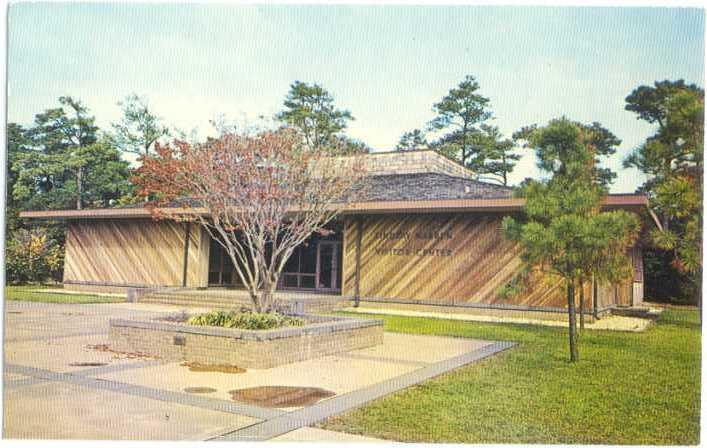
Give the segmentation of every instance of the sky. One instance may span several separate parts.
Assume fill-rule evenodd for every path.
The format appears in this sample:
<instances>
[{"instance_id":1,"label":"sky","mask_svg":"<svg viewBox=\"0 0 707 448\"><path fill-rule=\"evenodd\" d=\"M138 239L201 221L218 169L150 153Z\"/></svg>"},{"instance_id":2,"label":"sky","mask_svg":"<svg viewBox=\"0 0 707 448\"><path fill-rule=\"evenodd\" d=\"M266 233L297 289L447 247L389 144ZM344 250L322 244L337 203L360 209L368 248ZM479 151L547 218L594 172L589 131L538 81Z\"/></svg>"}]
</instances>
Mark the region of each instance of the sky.
<instances>
[{"instance_id":1,"label":"sky","mask_svg":"<svg viewBox=\"0 0 707 448\"><path fill-rule=\"evenodd\" d=\"M261 5L94 3L15 3L8 11L8 121L31 125L35 114L58 105L58 96L70 95L82 100L95 116L99 127L107 129L121 117L117 102L132 93L146 96L151 107L168 125L203 136L213 132L208 120L221 116L241 124L255 123L278 112L292 81L319 82L332 94L338 107L350 110L354 117L346 133L365 142L377 151L392 150L403 132L425 126L434 116L432 105L470 74L479 81L481 94L490 98L494 124L508 137L523 126L563 116L582 122L600 122L622 140L619 150L605 164L619 173L611 192L632 192L646 179L634 169L622 169L622 159L655 130L624 109L625 97L638 86L666 79L681 79L704 87L704 10L691 8L646 8L431 5ZM511 184L540 175L531 152L518 150L524 156L510 177Z\"/></svg>"}]
</instances>

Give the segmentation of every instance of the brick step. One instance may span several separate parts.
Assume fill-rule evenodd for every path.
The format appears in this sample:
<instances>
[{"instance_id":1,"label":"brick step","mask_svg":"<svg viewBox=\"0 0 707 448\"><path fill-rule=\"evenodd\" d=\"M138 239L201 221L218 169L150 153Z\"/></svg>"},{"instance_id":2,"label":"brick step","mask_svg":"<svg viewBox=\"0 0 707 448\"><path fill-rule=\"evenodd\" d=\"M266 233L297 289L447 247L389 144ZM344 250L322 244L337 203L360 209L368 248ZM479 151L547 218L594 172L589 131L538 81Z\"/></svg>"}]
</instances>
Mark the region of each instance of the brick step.
<instances>
[{"instance_id":1,"label":"brick step","mask_svg":"<svg viewBox=\"0 0 707 448\"><path fill-rule=\"evenodd\" d=\"M139 298L139 302L142 303L163 304L179 306L202 307L211 308L209 307L226 308L230 308L239 307L243 305L247 305L251 302L239 301L212 300L195 298L185 298L170 296L163 296L150 295Z\"/></svg>"},{"instance_id":2,"label":"brick step","mask_svg":"<svg viewBox=\"0 0 707 448\"><path fill-rule=\"evenodd\" d=\"M176 300L185 300L198 301L202 300L223 302L246 301L250 300L249 296L242 296L230 295L221 296L210 294L199 294L198 292L188 293L182 293L174 291L170 291L166 292L152 292L141 296L144 298L170 298Z\"/></svg>"},{"instance_id":3,"label":"brick step","mask_svg":"<svg viewBox=\"0 0 707 448\"><path fill-rule=\"evenodd\" d=\"M184 307L194 307L220 309L237 309L243 306L247 306L251 305L250 299L238 297L220 299L209 296L199 297L194 295L182 294L176 294L171 293L151 293L140 297L139 302L141 303L160 304ZM303 307L300 311L309 312L327 312L342 308L349 305L347 300L323 299L319 300L303 300L299 301ZM283 303L293 303L293 299L284 299Z\"/></svg>"}]
</instances>

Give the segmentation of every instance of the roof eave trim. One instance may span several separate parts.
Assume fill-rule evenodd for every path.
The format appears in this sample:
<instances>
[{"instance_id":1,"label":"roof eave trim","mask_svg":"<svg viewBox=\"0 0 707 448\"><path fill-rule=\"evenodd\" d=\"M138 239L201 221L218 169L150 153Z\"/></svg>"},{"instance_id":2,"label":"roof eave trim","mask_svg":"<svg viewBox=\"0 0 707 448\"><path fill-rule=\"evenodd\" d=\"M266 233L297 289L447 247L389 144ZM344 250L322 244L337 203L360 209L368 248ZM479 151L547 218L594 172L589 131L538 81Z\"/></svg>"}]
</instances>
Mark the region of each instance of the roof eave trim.
<instances>
[{"instance_id":1,"label":"roof eave trim","mask_svg":"<svg viewBox=\"0 0 707 448\"><path fill-rule=\"evenodd\" d=\"M379 201L351 203L343 209L342 214L389 213L422 212L508 212L521 211L525 202L524 198L501 198L497 199L457 199L435 200L399 201ZM150 210L143 208L131 209L104 209L70 210L30 211L20 213L20 218L41 219L88 219L131 218L148 218L152 217ZM608 209L625 208L640 208L647 207L648 203L647 196L631 194L629 195L610 195L605 198L603 207ZM208 215L208 210L204 208L165 208L159 209L166 215Z\"/></svg>"},{"instance_id":2,"label":"roof eave trim","mask_svg":"<svg viewBox=\"0 0 707 448\"><path fill-rule=\"evenodd\" d=\"M109 208L105 209L64 210L30 211L20 212L19 217L33 219L96 219L119 218L150 218L153 216L150 210L146 208L136 208L124 209L116 208L112 209ZM163 211L165 215L173 214L182 215L208 215L208 210L201 208L165 208L156 210Z\"/></svg>"}]
</instances>

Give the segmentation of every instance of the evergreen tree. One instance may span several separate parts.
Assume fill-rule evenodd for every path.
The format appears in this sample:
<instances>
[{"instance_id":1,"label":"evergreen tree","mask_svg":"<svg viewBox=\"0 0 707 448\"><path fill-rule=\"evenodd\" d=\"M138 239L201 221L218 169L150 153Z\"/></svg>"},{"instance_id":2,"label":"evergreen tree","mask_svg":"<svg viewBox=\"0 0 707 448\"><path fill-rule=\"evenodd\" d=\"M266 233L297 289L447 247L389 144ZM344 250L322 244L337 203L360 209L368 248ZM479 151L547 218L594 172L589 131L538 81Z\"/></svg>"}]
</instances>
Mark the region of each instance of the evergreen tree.
<instances>
[{"instance_id":1,"label":"evergreen tree","mask_svg":"<svg viewBox=\"0 0 707 448\"><path fill-rule=\"evenodd\" d=\"M17 152L10 168L17 176L12 189L13 200L21 202L24 208L41 209L83 208L85 204L107 206L111 199L117 199L130 189L128 163L121 160L119 151L106 140L98 140L98 130L93 117L81 102L70 97L60 97L60 106L36 115L34 126L25 132L26 140L22 151Z\"/></svg>"},{"instance_id":2,"label":"evergreen tree","mask_svg":"<svg viewBox=\"0 0 707 448\"><path fill-rule=\"evenodd\" d=\"M419 129L415 129L405 133L401 136L396 148L397 151L407 151L424 149L428 147L428 143L425 135L423 131Z\"/></svg>"},{"instance_id":3,"label":"evergreen tree","mask_svg":"<svg viewBox=\"0 0 707 448\"><path fill-rule=\"evenodd\" d=\"M117 147L124 152L140 155L148 155L155 142L162 137L169 135L169 130L161 124L161 119L151 112L148 106L147 99L136 94L132 94L117 104L122 108L123 115L120 122L112 124L114 132L113 138Z\"/></svg>"},{"instance_id":4,"label":"evergreen tree","mask_svg":"<svg viewBox=\"0 0 707 448\"><path fill-rule=\"evenodd\" d=\"M14 186L17 181L19 174L15 166L16 162L31 150L31 142L27 134L27 130L20 125L15 123L8 123L7 128L7 166L6 189L6 235L10 235L20 226L19 213L23 205L15 199L12 193Z\"/></svg>"},{"instance_id":5,"label":"evergreen tree","mask_svg":"<svg viewBox=\"0 0 707 448\"><path fill-rule=\"evenodd\" d=\"M313 148L320 148L328 145L333 137L345 129L348 122L354 119L349 111L336 108L333 98L329 92L320 85L315 83L311 84L295 81L291 86L284 103L285 108L274 117L288 126L298 131L307 145Z\"/></svg>"},{"instance_id":6,"label":"evergreen tree","mask_svg":"<svg viewBox=\"0 0 707 448\"><path fill-rule=\"evenodd\" d=\"M623 162L626 167L635 167L648 175L648 179L641 189L649 194L651 207L660 218L662 229L655 229L650 234L650 241L658 248L671 254L673 268L682 274L678 283L688 285L682 288L696 303L701 304L703 196L704 91L694 85L685 84L684 80L654 82L654 86L640 86L626 97L626 109L635 112L640 119L657 125L657 130Z\"/></svg>"},{"instance_id":7,"label":"evergreen tree","mask_svg":"<svg viewBox=\"0 0 707 448\"><path fill-rule=\"evenodd\" d=\"M479 152L473 156L469 164L470 169L482 176L493 176L487 180L496 181L505 186L508 184L508 176L521 156L514 152L515 144L512 139L504 139L498 128L487 124L482 124L479 132L474 135L472 139L476 141L479 148Z\"/></svg>"},{"instance_id":8,"label":"evergreen tree","mask_svg":"<svg viewBox=\"0 0 707 448\"><path fill-rule=\"evenodd\" d=\"M466 166L474 156L480 156L480 145L472 140L472 136L480 132L476 126L491 118L492 114L488 108L489 104L489 99L479 94L480 86L474 77L469 75L456 87L451 89L441 100L433 105L433 110L437 115L429 124L430 129L447 132L434 144L435 148Z\"/></svg>"},{"instance_id":9,"label":"evergreen tree","mask_svg":"<svg viewBox=\"0 0 707 448\"><path fill-rule=\"evenodd\" d=\"M522 258L526 265L562 279L565 283L569 326L570 361L578 361L576 309L575 290L583 288L583 282L593 277L600 281L614 283L626 278L632 274L632 263L626 252L634 243L640 229L640 223L636 215L623 211L601 212L600 206L606 190L595 166L597 154L610 151L601 145L609 134L598 125L584 126L563 118L552 121L544 127L533 126L521 132L530 148L536 152L539 167L552 176L548 181L528 181L522 193L526 199L524 219L506 217L503 222L504 233L510 239L519 243L522 249Z\"/></svg>"}]
</instances>

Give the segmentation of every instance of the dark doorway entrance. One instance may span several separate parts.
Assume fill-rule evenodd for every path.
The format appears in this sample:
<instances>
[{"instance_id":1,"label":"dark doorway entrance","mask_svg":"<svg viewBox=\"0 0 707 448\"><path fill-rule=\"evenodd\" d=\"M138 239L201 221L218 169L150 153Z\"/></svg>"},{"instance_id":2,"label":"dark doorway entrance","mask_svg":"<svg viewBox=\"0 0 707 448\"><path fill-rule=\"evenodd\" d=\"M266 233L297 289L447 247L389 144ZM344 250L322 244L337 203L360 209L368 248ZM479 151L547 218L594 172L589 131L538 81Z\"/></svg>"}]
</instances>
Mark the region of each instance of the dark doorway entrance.
<instances>
[{"instance_id":1,"label":"dark doorway entrance","mask_svg":"<svg viewBox=\"0 0 707 448\"><path fill-rule=\"evenodd\" d=\"M284 269L280 284L281 289L293 289L323 291L333 292L341 290L341 241L314 240L298 247L288 261Z\"/></svg>"},{"instance_id":2,"label":"dark doorway entrance","mask_svg":"<svg viewBox=\"0 0 707 448\"><path fill-rule=\"evenodd\" d=\"M339 277L341 269L339 267L338 261L341 256L341 242L322 241L318 243L317 264L317 289L324 290L340 290L340 281Z\"/></svg>"},{"instance_id":3,"label":"dark doorway entrance","mask_svg":"<svg viewBox=\"0 0 707 448\"><path fill-rule=\"evenodd\" d=\"M285 266L278 285L278 289L330 292L337 292L341 290L342 276L342 254L341 229L335 233L327 236L313 235L304 243L295 250ZM240 279L229 256L220 244L212 238L210 248L209 261L208 285L212 287L242 287Z\"/></svg>"},{"instance_id":4,"label":"dark doorway entrance","mask_svg":"<svg viewBox=\"0 0 707 448\"><path fill-rule=\"evenodd\" d=\"M236 284L240 284L238 276L232 263L231 259L221 245L216 241L212 239L211 242L209 256L208 286L235 286Z\"/></svg>"}]
</instances>

